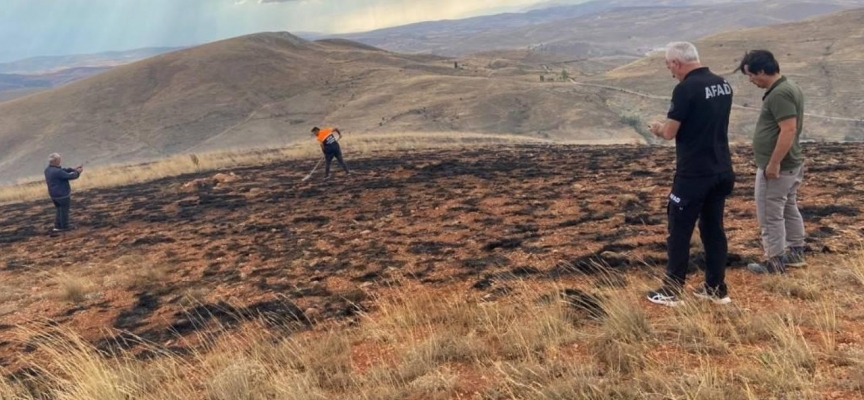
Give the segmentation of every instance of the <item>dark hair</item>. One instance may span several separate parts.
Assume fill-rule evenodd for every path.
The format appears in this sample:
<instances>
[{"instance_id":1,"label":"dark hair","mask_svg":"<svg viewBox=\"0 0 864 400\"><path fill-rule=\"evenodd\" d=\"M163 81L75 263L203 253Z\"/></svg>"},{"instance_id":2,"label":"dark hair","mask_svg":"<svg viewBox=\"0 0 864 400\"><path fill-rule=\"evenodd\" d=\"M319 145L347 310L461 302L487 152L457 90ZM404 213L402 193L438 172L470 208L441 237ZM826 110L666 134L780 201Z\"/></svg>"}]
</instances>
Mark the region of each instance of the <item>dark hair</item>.
<instances>
[{"instance_id":1,"label":"dark hair","mask_svg":"<svg viewBox=\"0 0 864 400\"><path fill-rule=\"evenodd\" d=\"M779 64L772 53L767 50L753 50L746 53L741 62L738 69L745 75L748 71L753 74L759 74L761 71L768 75L775 75L780 72L780 68Z\"/></svg>"},{"instance_id":2,"label":"dark hair","mask_svg":"<svg viewBox=\"0 0 864 400\"><path fill-rule=\"evenodd\" d=\"M313 127L311 131L314 132L318 131L321 129L319 128L316 126L317 127Z\"/></svg>"}]
</instances>

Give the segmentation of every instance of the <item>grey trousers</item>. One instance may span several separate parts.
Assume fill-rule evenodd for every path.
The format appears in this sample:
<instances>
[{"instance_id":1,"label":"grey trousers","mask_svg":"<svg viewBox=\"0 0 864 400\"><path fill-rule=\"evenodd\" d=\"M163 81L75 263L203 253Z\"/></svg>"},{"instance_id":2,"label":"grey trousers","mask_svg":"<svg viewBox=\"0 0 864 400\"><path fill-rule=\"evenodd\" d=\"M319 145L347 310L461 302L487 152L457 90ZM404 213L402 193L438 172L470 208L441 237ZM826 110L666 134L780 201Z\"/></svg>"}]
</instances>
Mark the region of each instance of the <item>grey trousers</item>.
<instances>
[{"instance_id":1,"label":"grey trousers","mask_svg":"<svg viewBox=\"0 0 864 400\"><path fill-rule=\"evenodd\" d=\"M766 257L771 258L784 255L786 247L804 247L806 235L802 216L797 205L797 191L803 180L804 165L792 170L781 170L778 179L766 179L764 169L757 169L755 188L756 212L761 231L761 236Z\"/></svg>"}]
</instances>

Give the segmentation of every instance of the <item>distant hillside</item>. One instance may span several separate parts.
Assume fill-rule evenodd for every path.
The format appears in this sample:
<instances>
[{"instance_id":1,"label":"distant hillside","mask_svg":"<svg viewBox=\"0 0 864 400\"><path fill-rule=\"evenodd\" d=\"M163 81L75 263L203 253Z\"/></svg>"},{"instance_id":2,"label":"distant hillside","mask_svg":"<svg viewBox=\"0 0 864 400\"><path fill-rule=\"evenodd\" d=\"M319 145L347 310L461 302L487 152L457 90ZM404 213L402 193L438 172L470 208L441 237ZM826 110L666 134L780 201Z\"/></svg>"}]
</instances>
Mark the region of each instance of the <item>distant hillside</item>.
<instances>
[{"instance_id":1,"label":"distant hillside","mask_svg":"<svg viewBox=\"0 0 864 400\"><path fill-rule=\"evenodd\" d=\"M32 75L14 74L0 74L0 101L10 100L20 96L50 89L106 71L111 67L77 67L50 73Z\"/></svg>"},{"instance_id":2,"label":"distant hillside","mask_svg":"<svg viewBox=\"0 0 864 400\"><path fill-rule=\"evenodd\" d=\"M88 67L112 67L126 64L161 54L182 49L177 47L157 47L123 51L114 51L91 54L34 57L7 63L0 63L0 74L15 74L38 75L53 73L64 70Z\"/></svg>"},{"instance_id":3,"label":"distant hillside","mask_svg":"<svg viewBox=\"0 0 864 400\"><path fill-rule=\"evenodd\" d=\"M100 73L117 66L131 63L160 54L181 49L166 47L162 48L149 48L126 51L116 51L93 54L35 57L7 63L0 63L0 102L10 100L53 88Z\"/></svg>"},{"instance_id":4,"label":"distant hillside","mask_svg":"<svg viewBox=\"0 0 864 400\"><path fill-rule=\"evenodd\" d=\"M763 1L743 2L690 0L651 2L621 0L617 1L596 1L582 4L557 6L520 13L503 14L450 21L427 22L363 33L340 36L393 51L411 53L425 53L456 56L497 49L519 49L534 48L552 52L561 52L576 57L590 57L616 55L640 57L650 50L673 40L693 40L709 35L737 29L797 21L817 15L824 15L857 5L864 5L864 1Z\"/></svg>"},{"instance_id":5,"label":"distant hillside","mask_svg":"<svg viewBox=\"0 0 864 400\"><path fill-rule=\"evenodd\" d=\"M807 138L825 140L864 140L864 123L847 119L864 119L864 100L858 83L864 79L864 9L855 9L798 23L734 31L710 37L697 42L704 63L715 71L727 75L736 92L735 101L738 105L750 107L755 110L734 110L732 132L738 138L748 138L751 134L764 91L755 87L740 73L734 73L745 51L762 48L770 50L777 56L781 65L781 72L801 85L807 98L806 106L809 113L830 118L808 117L805 132ZM669 95L676 82L671 79L663 63L663 54L659 53L607 73L601 83L657 95ZM669 103L630 96L632 101L640 101L656 114L662 115Z\"/></svg>"}]
</instances>

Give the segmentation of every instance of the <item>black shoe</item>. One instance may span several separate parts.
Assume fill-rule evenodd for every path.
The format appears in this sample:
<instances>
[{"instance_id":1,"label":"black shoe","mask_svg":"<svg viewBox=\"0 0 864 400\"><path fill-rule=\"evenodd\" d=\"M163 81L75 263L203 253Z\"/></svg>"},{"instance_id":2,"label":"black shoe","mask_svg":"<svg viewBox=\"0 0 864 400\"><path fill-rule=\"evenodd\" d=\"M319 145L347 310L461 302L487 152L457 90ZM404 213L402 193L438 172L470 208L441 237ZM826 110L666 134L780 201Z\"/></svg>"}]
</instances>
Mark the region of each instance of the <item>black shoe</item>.
<instances>
[{"instance_id":1,"label":"black shoe","mask_svg":"<svg viewBox=\"0 0 864 400\"><path fill-rule=\"evenodd\" d=\"M703 299L709 300L718 305L723 305L730 304L732 301L728 294L727 286L725 284L721 284L721 285L715 288L711 288L705 285L704 285L698 290L693 293L696 297Z\"/></svg>"},{"instance_id":2,"label":"black shoe","mask_svg":"<svg viewBox=\"0 0 864 400\"><path fill-rule=\"evenodd\" d=\"M783 256L782 260L783 264L787 267L799 268L803 268L808 265L805 258L804 253L804 247L790 247L788 252Z\"/></svg>"},{"instance_id":3,"label":"black shoe","mask_svg":"<svg viewBox=\"0 0 864 400\"><path fill-rule=\"evenodd\" d=\"M680 299L680 295L679 291L667 286L664 286L656 290L647 293L647 299L652 303L674 307L681 303Z\"/></svg>"},{"instance_id":4,"label":"black shoe","mask_svg":"<svg viewBox=\"0 0 864 400\"><path fill-rule=\"evenodd\" d=\"M65 228L58 228L56 227L52 229L52 232L65 232L72 231L77 229L77 225L73 225L71 224Z\"/></svg>"},{"instance_id":5,"label":"black shoe","mask_svg":"<svg viewBox=\"0 0 864 400\"><path fill-rule=\"evenodd\" d=\"M786 269L782 257L774 257L763 263L751 263L747 265L748 270L754 273L759 274L786 274Z\"/></svg>"}]
</instances>

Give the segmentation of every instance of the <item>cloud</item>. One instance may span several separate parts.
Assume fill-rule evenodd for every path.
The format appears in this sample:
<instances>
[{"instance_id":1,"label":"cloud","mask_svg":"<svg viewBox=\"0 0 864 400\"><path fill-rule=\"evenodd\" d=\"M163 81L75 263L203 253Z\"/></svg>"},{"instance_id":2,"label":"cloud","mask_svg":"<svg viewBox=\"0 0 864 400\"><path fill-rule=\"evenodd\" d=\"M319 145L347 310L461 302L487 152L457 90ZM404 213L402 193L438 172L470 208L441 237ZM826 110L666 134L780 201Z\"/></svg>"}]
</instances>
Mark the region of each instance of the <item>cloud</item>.
<instances>
[{"instance_id":1,"label":"cloud","mask_svg":"<svg viewBox=\"0 0 864 400\"><path fill-rule=\"evenodd\" d=\"M288 3L301 2L306 0L235 0L235 5L240 5L248 3L253 2L260 4L275 3Z\"/></svg>"},{"instance_id":2,"label":"cloud","mask_svg":"<svg viewBox=\"0 0 864 400\"><path fill-rule=\"evenodd\" d=\"M423 1L401 0L365 0L362 7L355 7L351 9L344 9L338 16L338 26L334 28L340 32L353 32L364 31L431 20L456 19L479 15L490 11L521 7L539 2L535 0L427 0Z\"/></svg>"},{"instance_id":3,"label":"cloud","mask_svg":"<svg viewBox=\"0 0 864 400\"><path fill-rule=\"evenodd\" d=\"M158 46L175 46L194 45L246 34L265 31L340 33L362 31L437 19L453 19L482 14L494 8L511 8L535 3L540 0L61 0L2 0L3 5L0 14L0 62L40 55L77 54Z\"/></svg>"}]
</instances>

